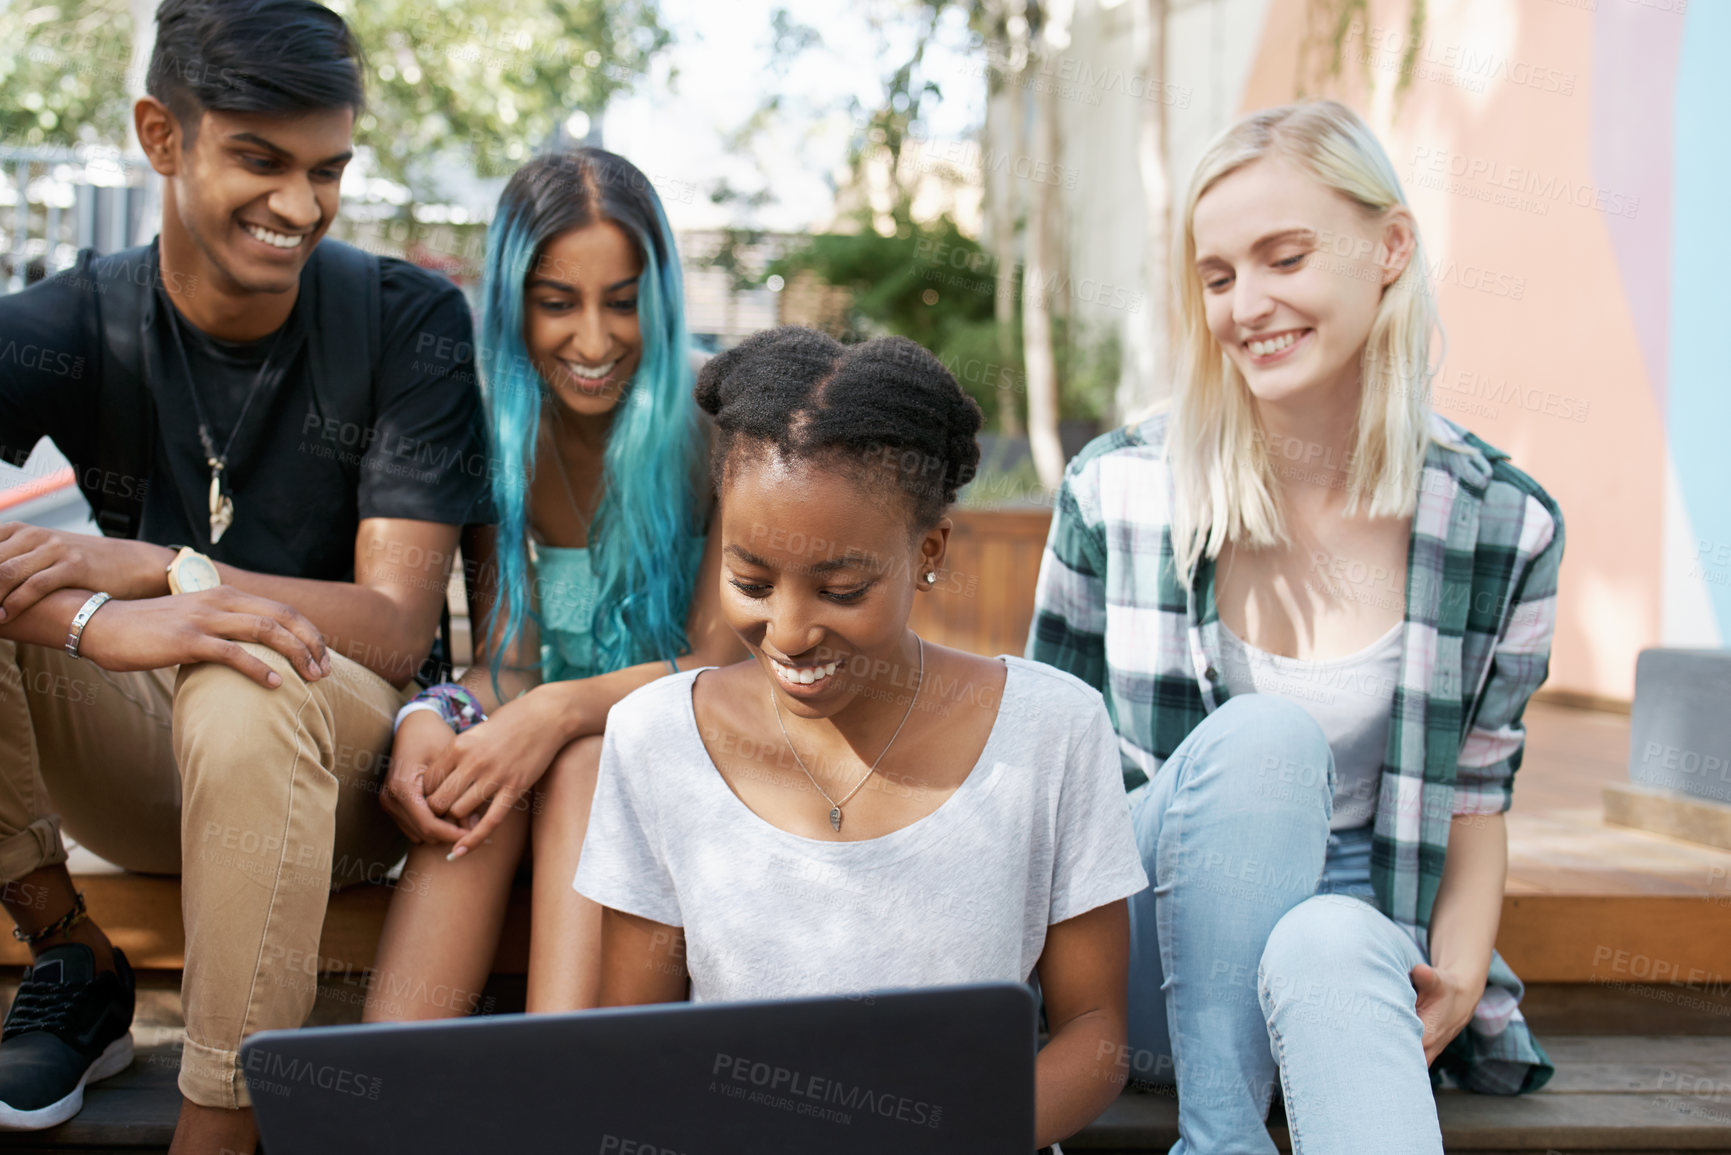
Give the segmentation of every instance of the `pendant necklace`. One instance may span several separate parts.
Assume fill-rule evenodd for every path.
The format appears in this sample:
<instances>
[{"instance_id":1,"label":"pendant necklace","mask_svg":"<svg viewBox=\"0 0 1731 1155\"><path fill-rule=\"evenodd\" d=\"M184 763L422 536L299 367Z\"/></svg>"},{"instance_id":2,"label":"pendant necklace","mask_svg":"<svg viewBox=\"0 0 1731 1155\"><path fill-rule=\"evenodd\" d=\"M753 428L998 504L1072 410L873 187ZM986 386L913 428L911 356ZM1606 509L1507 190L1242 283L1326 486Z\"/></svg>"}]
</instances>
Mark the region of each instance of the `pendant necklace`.
<instances>
[{"instance_id":1,"label":"pendant necklace","mask_svg":"<svg viewBox=\"0 0 1731 1155\"><path fill-rule=\"evenodd\" d=\"M239 415L222 449L218 452L194 382L192 370L180 328L182 319L170 301L170 327L186 377L187 387L198 422L198 433L211 475L208 500L211 545L216 545L234 520L234 506L231 498L223 489L223 479L229 454L249 412L268 376L277 351L290 324L289 319L277 330L276 337L247 394Z\"/></svg>"},{"instance_id":2,"label":"pendant necklace","mask_svg":"<svg viewBox=\"0 0 1731 1155\"><path fill-rule=\"evenodd\" d=\"M839 833L842 825L842 807L861 789L874 773L910 717L923 686L924 657L923 652L923 639L916 634L916 641L919 646L919 679L913 696L903 718L888 742L857 784L839 800L832 799L805 765L786 730L773 684L770 688L771 701L779 727L787 744L802 772L830 805L829 820L833 830Z\"/></svg>"},{"instance_id":3,"label":"pendant necklace","mask_svg":"<svg viewBox=\"0 0 1731 1155\"><path fill-rule=\"evenodd\" d=\"M550 424L548 428L548 438L552 446L557 463L560 479L572 510L581 523L586 544L588 543L591 521L593 514L585 515L575 496L569 478L569 472L557 433ZM552 421L562 429L562 422L555 410Z\"/></svg>"}]
</instances>

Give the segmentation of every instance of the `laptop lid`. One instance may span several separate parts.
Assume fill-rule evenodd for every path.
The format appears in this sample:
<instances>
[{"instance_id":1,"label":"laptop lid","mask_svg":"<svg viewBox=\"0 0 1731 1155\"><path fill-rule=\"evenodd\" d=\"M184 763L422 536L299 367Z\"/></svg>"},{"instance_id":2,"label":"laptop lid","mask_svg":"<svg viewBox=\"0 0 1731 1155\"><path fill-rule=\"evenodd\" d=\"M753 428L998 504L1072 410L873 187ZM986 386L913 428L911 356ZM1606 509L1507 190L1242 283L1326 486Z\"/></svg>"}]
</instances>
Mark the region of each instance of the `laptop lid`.
<instances>
[{"instance_id":1,"label":"laptop lid","mask_svg":"<svg viewBox=\"0 0 1731 1155\"><path fill-rule=\"evenodd\" d=\"M1033 1148L1036 1009L1032 991L1025 985L998 983L825 998L718 1004L671 1004L548 1015L503 1015L411 1024L373 1024L257 1033L244 1043L241 1060L265 1149L272 1155L375 1155L382 1150L473 1155L478 1151L552 1151L623 1155L719 1155L774 1152L837 1155L1029 1155Z\"/></svg>"}]
</instances>

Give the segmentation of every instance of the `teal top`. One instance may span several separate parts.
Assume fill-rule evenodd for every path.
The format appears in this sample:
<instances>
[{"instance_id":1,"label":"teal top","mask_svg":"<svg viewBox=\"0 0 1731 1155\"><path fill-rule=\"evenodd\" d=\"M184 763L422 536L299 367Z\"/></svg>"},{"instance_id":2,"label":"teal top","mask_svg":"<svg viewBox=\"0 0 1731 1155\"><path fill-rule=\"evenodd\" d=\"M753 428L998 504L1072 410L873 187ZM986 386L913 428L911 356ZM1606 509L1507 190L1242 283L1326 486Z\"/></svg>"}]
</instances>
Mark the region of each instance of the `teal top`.
<instances>
[{"instance_id":1,"label":"teal top","mask_svg":"<svg viewBox=\"0 0 1731 1155\"><path fill-rule=\"evenodd\" d=\"M544 682L575 680L612 671L602 667L595 652L592 624L598 596L598 583L587 547L560 547L531 543L532 579L539 603L542 677ZM706 539L704 535L686 535L684 562L694 571L700 563Z\"/></svg>"}]
</instances>

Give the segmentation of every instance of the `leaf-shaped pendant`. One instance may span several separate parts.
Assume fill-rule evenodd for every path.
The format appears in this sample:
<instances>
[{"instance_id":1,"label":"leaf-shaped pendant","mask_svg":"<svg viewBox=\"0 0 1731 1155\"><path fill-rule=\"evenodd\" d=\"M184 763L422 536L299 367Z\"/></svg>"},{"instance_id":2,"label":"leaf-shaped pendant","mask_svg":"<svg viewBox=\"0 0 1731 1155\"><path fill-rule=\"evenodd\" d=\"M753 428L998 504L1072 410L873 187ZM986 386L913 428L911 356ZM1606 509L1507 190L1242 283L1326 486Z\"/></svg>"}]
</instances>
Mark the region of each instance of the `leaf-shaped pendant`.
<instances>
[{"instance_id":1,"label":"leaf-shaped pendant","mask_svg":"<svg viewBox=\"0 0 1731 1155\"><path fill-rule=\"evenodd\" d=\"M223 534L233 521L233 504L230 498L221 492L220 473L213 471L209 495L210 531L210 539L213 545L218 542Z\"/></svg>"},{"instance_id":2,"label":"leaf-shaped pendant","mask_svg":"<svg viewBox=\"0 0 1731 1155\"><path fill-rule=\"evenodd\" d=\"M222 536L234 522L234 504L222 490L222 480L214 472L211 476L211 546L222 540Z\"/></svg>"},{"instance_id":3,"label":"leaf-shaped pendant","mask_svg":"<svg viewBox=\"0 0 1731 1155\"><path fill-rule=\"evenodd\" d=\"M833 831L839 832L841 828L842 813L840 808L837 806L831 809L829 816Z\"/></svg>"}]
</instances>

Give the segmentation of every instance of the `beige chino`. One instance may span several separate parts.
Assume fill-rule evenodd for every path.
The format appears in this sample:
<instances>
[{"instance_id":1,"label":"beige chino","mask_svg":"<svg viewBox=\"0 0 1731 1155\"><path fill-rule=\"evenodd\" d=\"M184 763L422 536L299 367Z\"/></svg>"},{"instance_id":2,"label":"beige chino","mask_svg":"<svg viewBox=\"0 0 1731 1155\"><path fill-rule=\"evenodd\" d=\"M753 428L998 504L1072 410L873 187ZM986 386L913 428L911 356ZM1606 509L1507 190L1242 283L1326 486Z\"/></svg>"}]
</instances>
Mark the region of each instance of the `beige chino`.
<instances>
[{"instance_id":1,"label":"beige chino","mask_svg":"<svg viewBox=\"0 0 1731 1155\"><path fill-rule=\"evenodd\" d=\"M331 651L332 674L308 684L276 650L243 642L284 679L278 689L267 689L229 667L212 663L143 672L113 673L54 649L0 640L0 884L66 859L60 827L100 857L128 870L181 875L186 948L182 991L187 1037L178 1081L183 1095L202 1106L236 1108L250 1102L237 1058L242 1039L261 1029L299 1027L315 1004L318 943L331 888L381 879L402 853L404 841L378 800L395 713L416 688L398 690L361 665Z\"/></svg>"}]
</instances>

